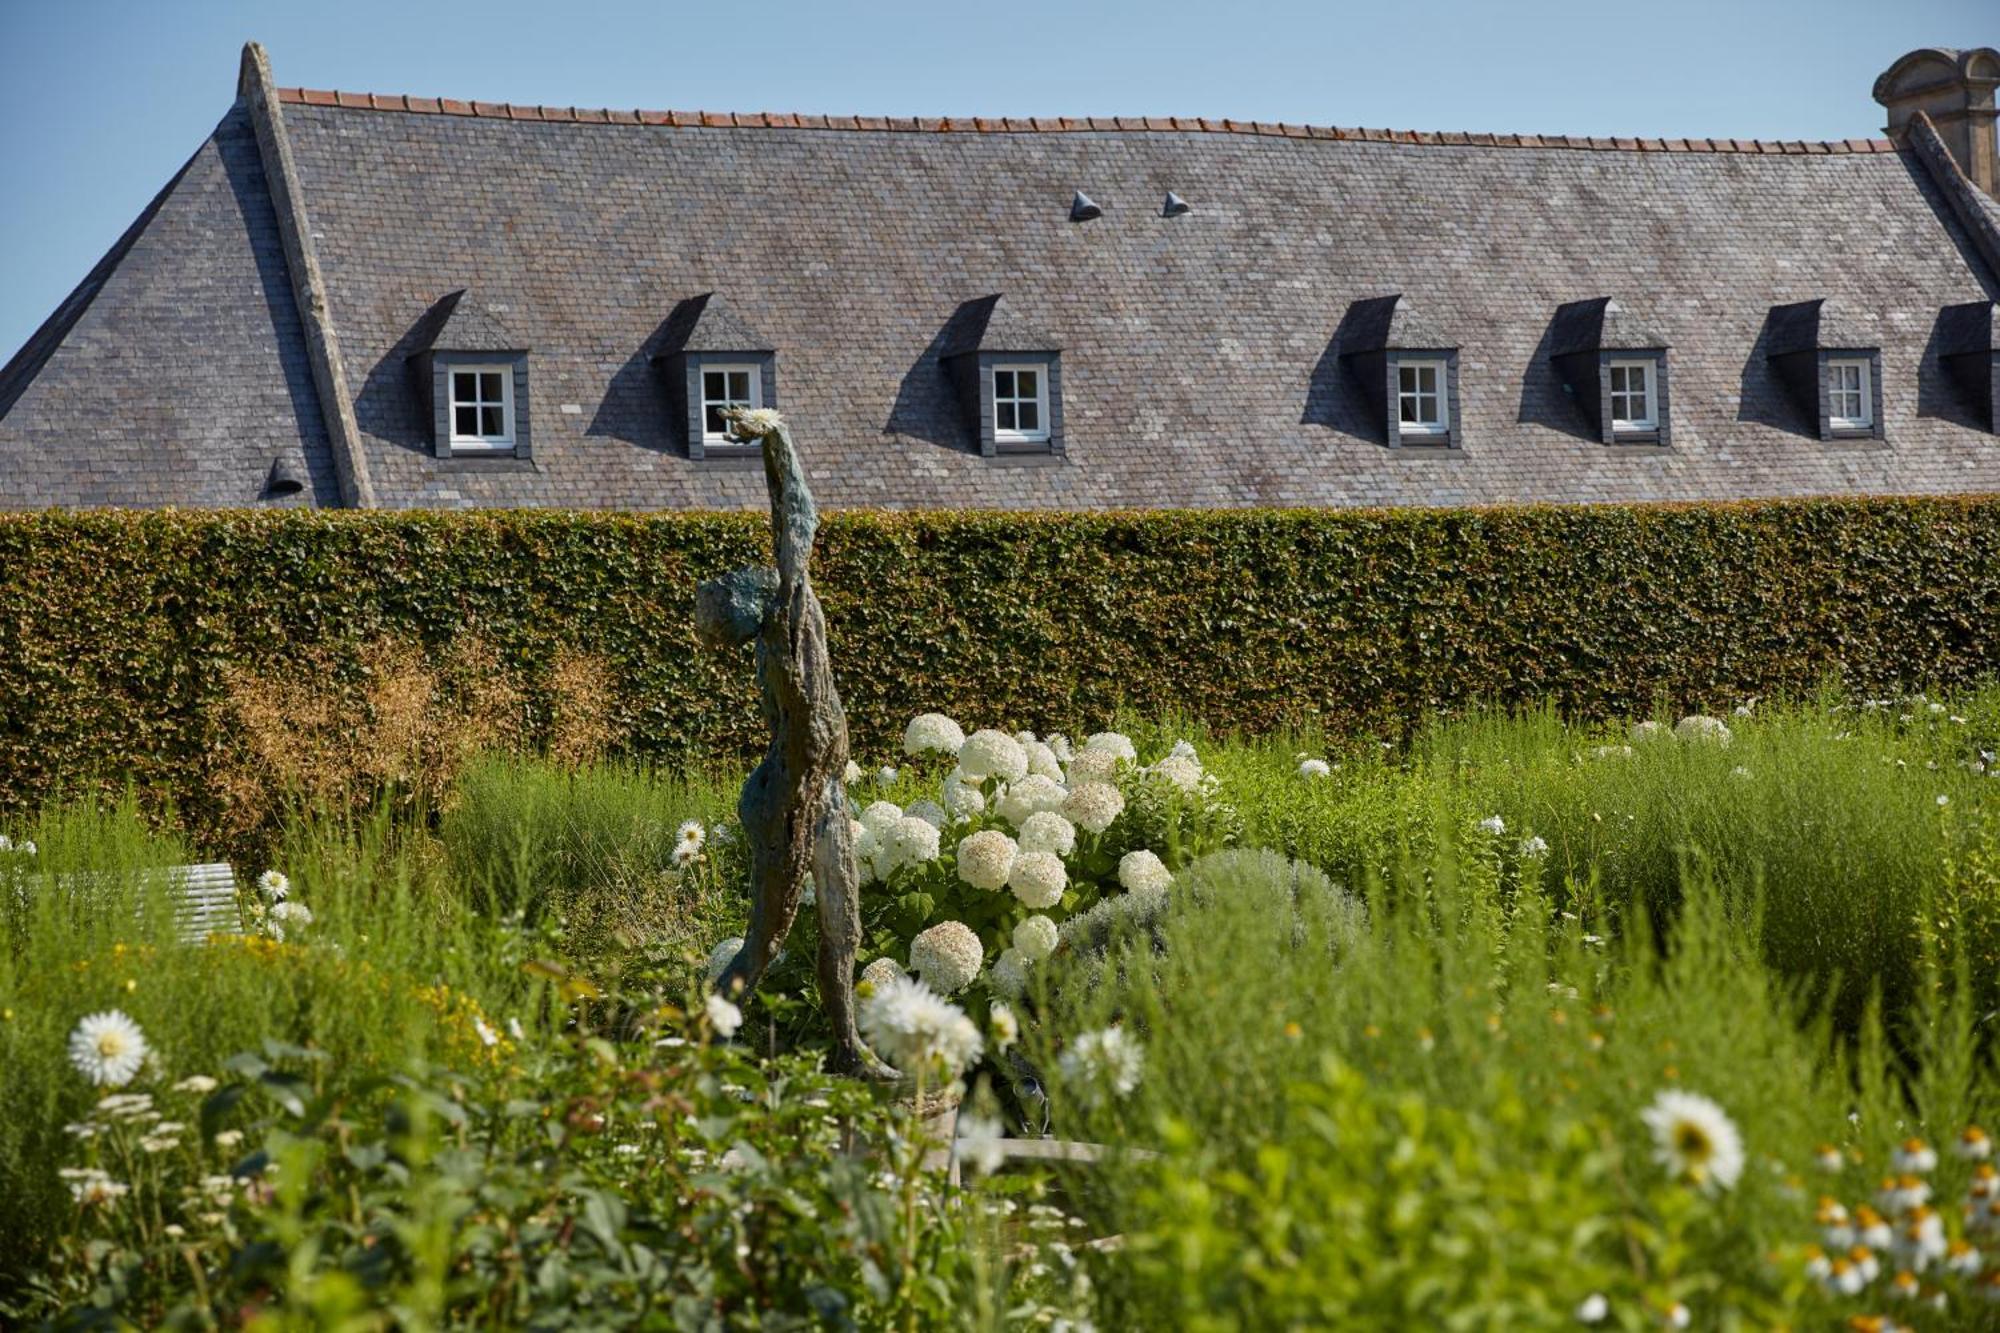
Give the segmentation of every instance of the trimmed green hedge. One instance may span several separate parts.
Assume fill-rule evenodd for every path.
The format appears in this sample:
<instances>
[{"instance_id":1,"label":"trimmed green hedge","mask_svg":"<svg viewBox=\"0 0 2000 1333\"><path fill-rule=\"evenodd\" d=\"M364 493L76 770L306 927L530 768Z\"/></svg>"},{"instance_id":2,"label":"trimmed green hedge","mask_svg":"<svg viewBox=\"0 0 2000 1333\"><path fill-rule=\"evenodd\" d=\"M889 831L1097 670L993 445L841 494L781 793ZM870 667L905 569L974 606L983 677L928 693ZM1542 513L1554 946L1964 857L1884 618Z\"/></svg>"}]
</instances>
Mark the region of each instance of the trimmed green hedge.
<instances>
[{"instance_id":1,"label":"trimmed green hedge","mask_svg":"<svg viewBox=\"0 0 2000 1333\"><path fill-rule=\"evenodd\" d=\"M816 566L858 749L885 755L908 714L927 708L1034 729L1100 725L1120 703L1149 714L1180 709L1224 730L1316 722L1338 732L1389 726L1477 700L1552 700L1575 714L1613 714L1672 704L1723 707L1748 696L1808 688L1836 671L1854 688L1950 684L1993 673L2000 642L2000 496L1650 507L1542 507L1472 510L840 515L824 527ZM220 677L231 662L271 669L309 645L395 634L437 645L474 630L534 674L567 646L603 656L618 682L617 718L636 754L744 757L757 749L759 724L747 658L698 648L690 621L695 581L759 557L765 527L752 515L47 512L0 518L0 810L21 811L76 780L136 781L174 798L197 833L215 811L206 775L230 742Z\"/></svg>"}]
</instances>

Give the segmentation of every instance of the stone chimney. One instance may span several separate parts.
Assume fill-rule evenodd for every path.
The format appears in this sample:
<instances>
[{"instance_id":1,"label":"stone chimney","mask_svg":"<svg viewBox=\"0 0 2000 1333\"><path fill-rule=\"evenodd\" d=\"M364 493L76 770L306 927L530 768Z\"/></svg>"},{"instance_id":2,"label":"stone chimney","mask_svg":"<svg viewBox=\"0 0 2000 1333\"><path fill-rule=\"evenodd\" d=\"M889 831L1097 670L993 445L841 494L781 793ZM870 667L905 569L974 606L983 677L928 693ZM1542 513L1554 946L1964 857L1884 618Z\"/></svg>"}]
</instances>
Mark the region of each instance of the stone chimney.
<instances>
[{"instance_id":1,"label":"stone chimney","mask_svg":"<svg viewBox=\"0 0 2000 1333\"><path fill-rule=\"evenodd\" d=\"M1888 110L1887 133L1899 143L1905 142L1910 121L1919 111L1927 114L1948 151L1968 179L1988 195L2000 199L2000 147L1996 146L1996 87L2000 87L2000 52L1988 46L1974 49L1925 48L1908 53L1893 63L1876 81L1872 96Z\"/></svg>"}]
</instances>

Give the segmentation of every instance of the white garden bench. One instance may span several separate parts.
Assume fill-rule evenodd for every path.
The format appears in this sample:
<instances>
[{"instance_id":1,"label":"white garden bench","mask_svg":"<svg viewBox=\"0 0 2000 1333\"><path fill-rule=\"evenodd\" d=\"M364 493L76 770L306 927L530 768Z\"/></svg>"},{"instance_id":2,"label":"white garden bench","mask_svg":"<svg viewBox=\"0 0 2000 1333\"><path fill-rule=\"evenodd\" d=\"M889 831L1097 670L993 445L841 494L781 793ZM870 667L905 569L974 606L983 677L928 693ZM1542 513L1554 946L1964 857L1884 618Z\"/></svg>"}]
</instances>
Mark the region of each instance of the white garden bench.
<instances>
[{"instance_id":1,"label":"white garden bench","mask_svg":"<svg viewBox=\"0 0 2000 1333\"><path fill-rule=\"evenodd\" d=\"M161 868L143 872L138 882L146 889L161 887L168 892L178 935L185 943L200 944L216 933L235 934L242 930L237 903L237 887L232 867L227 863L211 863ZM50 886L50 876L27 876L14 881L24 904L30 892ZM96 875L63 875L54 878L55 887L66 890L87 885Z\"/></svg>"}]
</instances>

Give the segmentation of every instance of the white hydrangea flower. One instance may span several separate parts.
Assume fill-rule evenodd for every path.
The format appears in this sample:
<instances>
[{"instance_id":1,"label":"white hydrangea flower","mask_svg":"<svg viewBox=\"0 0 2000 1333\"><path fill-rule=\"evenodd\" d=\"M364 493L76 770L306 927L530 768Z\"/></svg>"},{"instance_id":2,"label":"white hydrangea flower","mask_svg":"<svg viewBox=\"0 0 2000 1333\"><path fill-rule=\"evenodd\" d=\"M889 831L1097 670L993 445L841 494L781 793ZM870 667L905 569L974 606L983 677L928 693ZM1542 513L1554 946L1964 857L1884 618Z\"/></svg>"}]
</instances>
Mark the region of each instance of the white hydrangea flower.
<instances>
[{"instance_id":1,"label":"white hydrangea flower","mask_svg":"<svg viewBox=\"0 0 2000 1333\"><path fill-rule=\"evenodd\" d=\"M877 780L880 785L887 786L894 784L898 779L900 775L899 769L893 766L886 765L878 770Z\"/></svg>"},{"instance_id":2,"label":"white hydrangea flower","mask_svg":"<svg viewBox=\"0 0 2000 1333\"><path fill-rule=\"evenodd\" d=\"M724 1041L734 1037L743 1022L742 1012L736 1004L711 991L705 999L705 1013L710 1026Z\"/></svg>"},{"instance_id":3,"label":"white hydrangea flower","mask_svg":"<svg viewBox=\"0 0 2000 1333\"><path fill-rule=\"evenodd\" d=\"M1106 1092L1121 1098L1129 1095L1138 1086L1143 1068L1143 1049L1140 1043L1126 1035L1122 1027L1114 1027L1083 1033L1074 1039L1060 1057L1059 1066L1065 1084L1087 1104L1099 1104Z\"/></svg>"},{"instance_id":4,"label":"white hydrangea flower","mask_svg":"<svg viewBox=\"0 0 2000 1333\"><path fill-rule=\"evenodd\" d=\"M1019 847L1023 850L1034 850L1050 852L1060 856L1067 856L1075 849L1076 829L1062 814L1051 811L1042 811L1030 815L1019 827Z\"/></svg>"},{"instance_id":5,"label":"white hydrangea flower","mask_svg":"<svg viewBox=\"0 0 2000 1333\"><path fill-rule=\"evenodd\" d=\"M957 872L960 879L972 887L988 891L997 891L1006 886L1018 851L1015 841L1002 831L990 829L975 833L960 841L957 850Z\"/></svg>"},{"instance_id":6,"label":"white hydrangea flower","mask_svg":"<svg viewBox=\"0 0 2000 1333\"><path fill-rule=\"evenodd\" d=\"M1027 971L1029 964L1017 948L1011 946L1003 950L989 971L989 982L995 992L1011 999L1018 998L1025 992L1028 981Z\"/></svg>"},{"instance_id":7,"label":"white hydrangea flower","mask_svg":"<svg viewBox=\"0 0 2000 1333\"><path fill-rule=\"evenodd\" d=\"M904 735L904 748L906 755L914 756L927 752L934 752L955 756L966 742L965 734L957 722L942 713L926 713L913 718L907 726Z\"/></svg>"},{"instance_id":8,"label":"white hydrangea flower","mask_svg":"<svg viewBox=\"0 0 2000 1333\"><path fill-rule=\"evenodd\" d=\"M907 976L906 971L898 961L891 957L885 955L870 962L862 971L860 980L874 988L879 988L891 979Z\"/></svg>"},{"instance_id":9,"label":"white hydrangea flower","mask_svg":"<svg viewBox=\"0 0 2000 1333\"><path fill-rule=\"evenodd\" d=\"M131 1082L144 1064L149 1049L141 1028L127 1015L118 1009L88 1015L80 1021L68 1038L68 1055L73 1066L94 1086L121 1087Z\"/></svg>"},{"instance_id":10,"label":"white hydrangea flower","mask_svg":"<svg viewBox=\"0 0 2000 1333\"><path fill-rule=\"evenodd\" d=\"M843 772L843 783L850 786L860 783L863 779L863 771L855 760L851 759L846 762Z\"/></svg>"},{"instance_id":11,"label":"white hydrangea flower","mask_svg":"<svg viewBox=\"0 0 2000 1333\"><path fill-rule=\"evenodd\" d=\"M1520 842L1519 853L1523 858L1538 858L1546 855L1549 851L1549 844L1540 835L1533 835Z\"/></svg>"},{"instance_id":12,"label":"white hydrangea flower","mask_svg":"<svg viewBox=\"0 0 2000 1333\"><path fill-rule=\"evenodd\" d=\"M721 942L713 948L708 958L705 969L705 977L708 985L713 986L743 947L745 942L742 937L731 937Z\"/></svg>"},{"instance_id":13,"label":"white hydrangea flower","mask_svg":"<svg viewBox=\"0 0 2000 1333\"><path fill-rule=\"evenodd\" d=\"M904 817L903 809L893 802L883 800L871 803L860 813L859 822L881 842L886 840L887 833Z\"/></svg>"},{"instance_id":14,"label":"white hydrangea flower","mask_svg":"<svg viewBox=\"0 0 2000 1333\"><path fill-rule=\"evenodd\" d=\"M1171 872L1152 851L1140 849L1127 853L1121 858L1118 871L1119 882L1127 889L1136 892L1158 891L1167 888L1172 882Z\"/></svg>"},{"instance_id":15,"label":"white hydrangea flower","mask_svg":"<svg viewBox=\"0 0 2000 1333\"><path fill-rule=\"evenodd\" d=\"M905 812L906 816L921 819L935 827L941 830L950 818L944 807L928 800L918 800L910 805Z\"/></svg>"},{"instance_id":16,"label":"white hydrangea flower","mask_svg":"<svg viewBox=\"0 0 2000 1333\"><path fill-rule=\"evenodd\" d=\"M16 849L21 856L31 857L37 855L38 851L37 844L31 840L23 840L18 845Z\"/></svg>"},{"instance_id":17,"label":"white hydrangea flower","mask_svg":"<svg viewBox=\"0 0 2000 1333\"><path fill-rule=\"evenodd\" d=\"M1309 779L1324 778L1330 775L1330 767L1326 761L1315 758L1309 758L1301 761L1298 771L1301 776Z\"/></svg>"},{"instance_id":18,"label":"white hydrangea flower","mask_svg":"<svg viewBox=\"0 0 2000 1333\"><path fill-rule=\"evenodd\" d=\"M1494 836L1499 836L1505 833L1506 829L1504 819L1497 814L1478 821L1478 828Z\"/></svg>"},{"instance_id":19,"label":"white hydrangea flower","mask_svg":"<svg viewBox=\"0 0 2000 1333\"><path fill-rule=\"evenodd\" d=\"M1039 774L1030 774L1008 784L996 793L995 810L1001 817L1018 828L1033 814L1060 810L1068 793L1060 783Z\"/></svg>"},{"instance_id":20,"label":"white hydrangea flower","mask_svg":"<svg viewBox=\"0 0 2000 1333\"><path fill-rule=\"evenodd\" d=\"M1705 715L1690 715L1681 719L1674 727L1674 737L1684 741L1694 740L1721 745L1728 745L1733 737L1731 731L1721 719Z\"/></svg>"},{"instance_id":21,"label":"white hydrangea flower","mask_svg":"<svg viewBox=\"0 0 2000 1333\"><path fill-rule=\"evenodd\" d=\"M1070 783L1101 782L1109 783L1115 780L1119 764L1119 757L1107 750L1086 750L1074 755L1067 765L1067 776Z\"/></svg>"},{"instance_id":22,"label":"white hydrangea flower","mask_svg":"<svg viewBox=\"0 0 2000 1333\"><path fill-rule=\"evenodd\" d=\"M918 865L938 858L940 846L939 828L923 818L906 813L882 839L881 857L889 861L889 869Z\"/></svg>"},{"instance_id":23,"label":"white hydrangea flower","mask_svg":"<svg viewBox=\"0 0 2000 1333\"><path fill-rule=\"evenodd\" d=\"M1025 776L1029 767L1025 749L1013 737L991 729L976 731L958 752L959 766L964 773L973 778L997 777L1004 781L1013 782Z\"/></svg>"},{"instance_id":24,"label":"white hydrangea flower","mask_svg":"<svg viewBox=\"0 0 2000 1333\"><path fill-rule=\"evenodd\" d=\"M1033 851L1019 853L1015 858L1007 882L1015 897L1029 908L1043 909L1055 906L1061 899L1067 884L1067 871L1061 859L1050 852Z\"/></svg>"},{"instance_id":25,"label":"white hydrangea flower","mask_svg":"<svg viewBox=\"0 0 2000 1333\"><path fill-rule=\"evenodd\" d=\"M282 901L287 898L290 889L289 879L277 869L268 869L258 877L257 888L265 899L272 902Z\"/></svg>"},{"instance_id":26,"label":"white hydrangea flower","mask_svg":"<svg viewBox=\"0 0 2000 1333\"><path fill-rule=\"evenodd\" d=\"M1203 774L1202 766L1195 759L1182 755L1169 754L1152 766L1151 771L1166 780L1182 792L1193 793L1199 788Z\"/></svg>"},{"instance_id":27,"label":"white hydrangea flower","mask_svg":"<svg viewBox=\"0 0 2000 1333\"><path fill-rule=\"evenodd\" d=\"M1022 729L1012 734L1014 739L1025 747L1038 741L1036 735L1032 730Z\"/></svg>"},{"instance_id":28,"label":"white hydrangea flower","mask_svg":"<svg viewBox=\"0 0 2000 1333\"><path fill-rule=\"evenodd\" d=\"M1038 741L1024 742L1024 749L1027 755L1029 774L1041 776L1060 783L1066 780L1062 763L1047 744Z\"/></svg>"},{"instance_id":29,"label":"white hydrangea flower","mask_svg":"<svg viewBox=\"0 0 2000 1333\"><path fill-rule=\"evenodd\" d=\"M849 820L851 846L857 861L865 864L872 859L878 850L879 844L875 834L864 824L857 820Z\"/></svg>"},{"instance_id":30,"label":"white hydrangea flower","mask_svg":"<svg viewBox=\"0 0 2000 1333\"><path fill-rule=\"evenodd\" d=\"M1056 924L1048 916L1038 914L1019 922L1012 933L1013 946L1028 963L1038 962L1050 956L1057 945L1059 933Z\"/></svg>"},{"instance_id":31,"label":"white hydrangea flower","mask_svg":"<svg viewBox=\"0 0 2000 1333\"><path fill-rule=\"evenodd\" d=\"M961 922L948 920L938 923L919 933L910 943L909 968L942 995L951 995L969 985L978 975L984 960L983 946L976 933Z\"/></svg>"},{"instance_id":32,"label":"white hydrangea flower","mask_svg":"<svg viewBox=\"0 0 2000 1333\"><path fill-rule=\"evenodd\" d=\"M957 815L969 818L984 812L986 800L975 779L970 779L956 768L946 779L942 791L943 801L947 809Z\"/></svg>"},{"instance_id":33,"label":"white hydrangea flower","mask_svg":"<svg viewBox=\"0 0 2000 1333\"><path fill-rule=\"evenodd\" d=\"M1131 740L1122 733L1107 731L1094 734L1087 738L1084 751L1099 751L1111 753L1116 759L1127 762L1137 762L1136 748Z\"/></svg>"},{"instance_id":34,"label":"white hydrangea flower","mask_svg":"<svg viewBox=\"0 0 2000 1333\"><path fill-rule=\"evenodd\" d=\"M1060 763L1068 764L1074 757L1074 752L1067 737L1059 732L1048 736L1044 741Z\"/></svg>"},{"instance_id":35,"label":"white hydrangea flower","mask_svg":"<svg viewBox=\"0 0 2000 1333\"><path fill-rule=\"evenodd\" d=\"M1667 735L1667 729L1659 721L1643 720L1632 724L1629 730L1629 739L1635 743L1641 743L1662 738Z\"/></svg>"},{"instance_id":36,"label":"white hydrangea flower","mask_svg":"<svg viewBox=\"0 0 2000 1333\"><path fill-rule=\"evenodd\" d=\"M0 833L0 854L4 854L13 851L14 846L11 840L7 835Z\"/></svg>"},{"instance_id":37,"label":"white hydrangea flower","mask_svg":"<svg viewBox=\"0 0 2000 1333\"><path fill-rule=\"evenodd\" d=\"M975 1175L989 1174L999 1169L1005 1162L1004 1131L999 1119L968 1111L961 1111L956 1120L956 1155L960 1163Z\"/></svg>"},{"instance_id":38,"label":"white hydrangea flower","mask_svg":"<svg viewBox=\"0 0 2000 1333\"><path fill-rule=\"evenodd\" d=\"M921 982L906 977L889 979L862 1004L859 1019L863 1035L873 1050L908 1075L920 1069L946 1079L952 1078L979 1056L984 1042L977 1028L960 1009L939 997Z\"/></svg>"},{"instance_id":39,"label":"white hydrangea flower","mask_svg":"<svg viewBox=\"0 0 2000 1333\"><path fill-rule=\"evenodd\" d=\"M1062 806L1062 814L1080 829L1095 834L1103 833L1117 818L1124 808L1124 798L1116 787L1100 782L1087 782L1070 790Z\"/></svg>"}]
</instances>

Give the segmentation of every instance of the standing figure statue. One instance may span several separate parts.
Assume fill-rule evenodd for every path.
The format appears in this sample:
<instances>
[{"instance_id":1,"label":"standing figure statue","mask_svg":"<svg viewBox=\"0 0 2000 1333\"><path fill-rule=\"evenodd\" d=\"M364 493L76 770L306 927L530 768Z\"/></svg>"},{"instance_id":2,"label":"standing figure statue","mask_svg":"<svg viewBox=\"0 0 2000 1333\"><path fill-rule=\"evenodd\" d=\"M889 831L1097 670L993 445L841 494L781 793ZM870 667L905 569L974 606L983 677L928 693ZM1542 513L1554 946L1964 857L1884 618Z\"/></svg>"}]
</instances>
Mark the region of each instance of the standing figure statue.
<instances>
[{"instance_id":1,"label":"standing figure statue","mask_svg":"<svg viewBox=\"0 0 2000 1333\"><path fill-rule=\"evenodd\" d=\"M859 884L843 775L850 756L846 719L833 676L823 611L807 570L819 518L786 424L774 409L736 409L729 414L731 433L741 441L761 440L777 566L738 570L700 585L695 606L698 632L712 645L735 646L754 639L762 709L771 737L765 756L743 786L737 808L751 856L751 911L744 944L716 982L718 991L731 998L757 987L792 926L810 873L820 927L816 978L834 1042L828 1066L835 1072L889 1080L897 1074L868 1051L857 1033L853 969L861 934Z\"/></svg>"}]
</instances>

